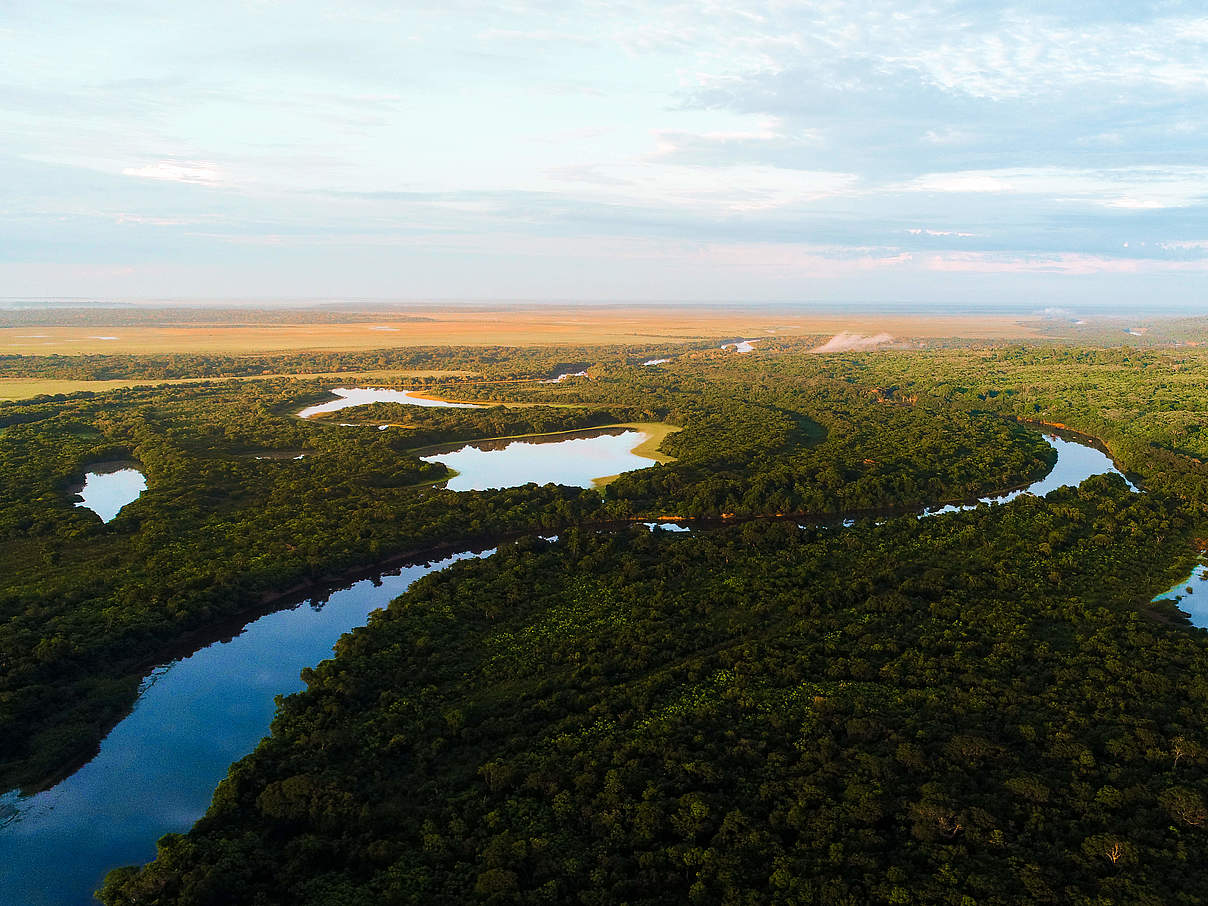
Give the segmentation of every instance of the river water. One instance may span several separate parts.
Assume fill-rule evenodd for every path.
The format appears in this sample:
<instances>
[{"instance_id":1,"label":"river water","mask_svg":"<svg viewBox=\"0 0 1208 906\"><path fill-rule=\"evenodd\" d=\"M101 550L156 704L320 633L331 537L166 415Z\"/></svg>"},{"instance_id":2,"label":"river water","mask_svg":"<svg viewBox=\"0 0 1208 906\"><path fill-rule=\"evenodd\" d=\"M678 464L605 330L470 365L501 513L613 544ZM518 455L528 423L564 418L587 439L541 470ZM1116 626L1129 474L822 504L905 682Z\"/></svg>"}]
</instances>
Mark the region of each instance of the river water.
<instances>
[{"instance_id":1,"label":"river water","mask_svg":"<svg viewBox=\"0 0 1208 906\"><path fill-rule=\"evenodd\" d=\"M1188 614L1191 623L1197 627L1208 628L1208 565L1199 562L1186 578L1152 599L1154 602L1164 599L1174 600L1180 610Z\"/></svg>"},{"instance_id":2,"label":"river water","mask_svg":"<svg viewBox=\"0 0 1208 906\"><path fill-rule=\"evenodd\" d=\"M208 807L213 791L234 761L249 753L268 730L275 708L274 696L302 690L300 671L331 656L333 645L343 633L366 622L369 614L404 592L417 579L461 559L490 554L462 553L433 563L403 568L398 574L360 582L331 594L326 601L271 613L252 622L230 641L216 642L151 673L133 711L110 732L94 759L48 791L21 798L14 790L0 797L0 902L14 906L96 906L91 895L110 868L153 859L156 841L165 833L188 830Z\"/></svg>"},{"instance_id":3,"label":"river water","mask_svg":"<svg viewBox=\"0 0 1208 906\"><path fill-rule=\"evenodd\" d=\"M419 578L461 559L491 554L464 552L430 564L407 567L394 575L358 582L321 601L271 613L250 623L233 640L217 642L151 672L132 712L109 733L93 760L47 791L23 798L15 790L0 796L0 900L19 906L87 906L105 873L114 867L148 861L155 856L155 841L165 833L187 831L208 807L213 791L233 762L251 751L267 732L275 709L274 697L301 690L300 670L327 658L340 635L365 623L371 611L385 606ZM1021 493L1044 493L1061 484L1077 484L1094 474L1117 471L1109 458L1096 449L1075 442L1050 439L1060 458L1051 473ZM633 440L624 433L611 438L629 450ZM651 529L682 530L686 527L646 523Z\"/></svg>"},{"instance_id":4,"label":"river water","mask_svg":"<svg viewBox=\"0 0 1208 906\"><path fill-rule=\"evenodd\" d=\"M980 504L1001 504L1009 502L1024 494L1043 497L1052 491L1065 486L1076 487L1089 476L1101 474L1116 474L1123 478L1131 491L1137 494L1138 488L1121 473L1109 455L1090 445L1055 435L1047 435L1043 438L1059 455L1053 467L1043 478L1026 487L996 496L980 498L977 504L950 504L924 510L922 516L932 516L973 509Z\"/></svg>"}]
</instances>

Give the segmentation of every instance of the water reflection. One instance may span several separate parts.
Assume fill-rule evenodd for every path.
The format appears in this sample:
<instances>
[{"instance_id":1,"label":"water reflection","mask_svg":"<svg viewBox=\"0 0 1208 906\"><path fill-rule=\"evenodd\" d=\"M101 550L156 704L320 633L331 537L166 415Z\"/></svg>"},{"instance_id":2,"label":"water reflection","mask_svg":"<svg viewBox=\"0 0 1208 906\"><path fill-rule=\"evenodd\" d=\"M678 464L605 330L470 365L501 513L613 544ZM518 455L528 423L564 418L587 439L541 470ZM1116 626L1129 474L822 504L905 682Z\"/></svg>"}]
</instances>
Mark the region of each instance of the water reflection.
<instances>
[{"instance_id":1,"label":"water reflection","mask_svg":"<svg viewBox=\"0 0 1208 906\"><path fill-rule=\"evenodd\" d=\"M138 498L147 488L146 479L142 472L129 463L112 463L92 467L86 474L84 483L77 493L81 500L75 505L90 509L99 516L104 523L110 522L124 507Z\"/></svg>"},{"instance_id":2,"label":"water reflection","mask_svg":"<svg viewBox=\"0 0 1208 906\"><path fill-rule=\"evenodd\" d=\"M456 450L423 457L424 461L441 463L458 473L448 481L447 488L456 491L484 490L517 487L532 482L539 484L553 483L575 487L591 488L596 479L651 466L654 461L632 451L650 436L633 429L613 429L602 432L596 429L594 436L544 439L479 441Z\"/></svg>"},{"instance_id":3,"label":"water reflection","mask_svg":"<svg viewBox=\"0 0 1208 906\"><path fill-rule=\"evenodd\" d=\"M463 558L490 555L462 553L431 564L408 567L396 575L364 580L330 595L320 607L299 607L271 613L249 624L235 639L213 644L148 675L134 711L110 732L95 759L49 790L26 798L13 791L0 797L0 902L36 906L96 906L91 896L107 871L121 865L145 862L155 855L155 841L165 833L187 831L208 807L215 788L234 761L249 753L267 732L276 707L273 696L298 691L303 686L298 672L330 656L332 646L343 633L366 622L369 612L384 606L419 578Z\"/></svg>"},{"instance_id":4,"label":"water reflection","mask_svg":"<svg viewBox=\"0 0 1208 906\"><path fill-rule=\"evenodd\" d=\"M974 509L982 503L991 504L1006 503L1024 494L1043 497L1052 491L1065 486L1076 487L1091 476L1102 474L1115 474L1123 477L1130 490L1137 494L1138 488L1122 474L1106 453L1090 445L1052 435L1047 435L1043 438L1058 453L1058 458L1052 469L1041 479L1026 487L997 496L980 498L977 504L952 504L925 510L922 517Z\"/></svg>"},{"instance_id":5,"label":"water reflection","mask_svg":"<svg viewBox=\"0 0 1208 906\"><path fill-rule=\"evenodd\" d=\"M1195 566L1189 576L1153 598L1154 602L1165 599L1175 601L1180 610L1188 614L1192 625L1202 628L1208 628L1208 565L1201 563Z\"/></svg>"},{"instance_id":6,"label":"water reflection","mask_svg":"<svg viewBox=\"0 0 1208 906\"><path fill-rule=\"evenodd\" d=\"M392 402L425 407L458 408L481 408L477 404L450 402L444 400L427 398L417 395L418 391L395 390L384 388L334 388L330 392L340 398L333 401L315 405L306 408L297 413L299 417L304 418L336 412L346 408L365 405L377 402Z\"/></svg>"}]
</instances>

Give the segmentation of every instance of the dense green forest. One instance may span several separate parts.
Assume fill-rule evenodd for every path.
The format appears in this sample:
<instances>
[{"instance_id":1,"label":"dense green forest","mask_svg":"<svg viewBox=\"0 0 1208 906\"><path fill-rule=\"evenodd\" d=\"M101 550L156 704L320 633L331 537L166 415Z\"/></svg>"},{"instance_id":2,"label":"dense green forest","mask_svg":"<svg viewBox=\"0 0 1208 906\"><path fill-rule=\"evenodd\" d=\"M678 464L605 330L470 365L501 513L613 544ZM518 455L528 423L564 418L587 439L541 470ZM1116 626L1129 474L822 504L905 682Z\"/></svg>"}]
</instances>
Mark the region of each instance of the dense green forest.
<instances>
[{"instance_id":1,"label":"dense green forest","mask_svg":"<svg viewBox=\"0 0 1208 906\"><path fill-rule=\"evenodd\" d=\"M310 356L0 357L5 375L148 378L264 375L0 403L0 788L38 789L82 761L132 704L146 668L235 629L240 621L403 559L520 538L496 557L428 579L310 676L310 691L288 700L271 741L235 770L196 833L168 840L152 869L111 879L108 902L650 902L668 897L709 902L1193 902L1203 853L1204 639L1169 606L1147 604L1193 563L1208 507L1208 358L1201 350L974 344L814 356L806 340L765 338L751 354L719 351L716 342L655 348L429 349ZM674 461L620 476L602 492L549 485L460 493L444 490L445 467L418 459L428 445L627 422L660 420L682 428L662 443ZM1119 480L1095 479L1076 491L937 520L897 517L836 532L795 526L864 512L883 518L1022 486L1047 472L1054 453L1028 421L1059 424L1097 437L1147 493L1126 495ZM340 411L339 421L294 417L341 381L274 376L376 368L464 373L373 381L489 404L478 410L379 404ZM149 489L109 524L73 504L71 492L92 462L137 460ZM678 540L623 523L669 515L754 521ZM543 383L567 363L586 363L589 376ZM643 368L644 357L670 351L672 362ZM565 536L553 547L532 539L537 532Z\"/></svg>"},{"instance_id":2,"label":"dense green forest","mask_svg":"<svg viewBox=\"0 0 1208 906\"><path fill-rule=\"evenodd\" d=\"M305 674L308 690L285 701L269 739L233 769L193 833L165 837L150 868L113 872L102 895L108 904L645 903L1201 903L1208 884L1208 732L1208 646L1186 631L1159 628L1136 612L1136 589L1156 580L1155 562L1176 557L1181 519L1152 497L1132 495L1114 478L1089 480L1082 488L939 520L899 519L835 534L761 522L687 538L639 530L619 535L573 534L552 546L533 540L427 578L339 645L336 658Z\"/></svg>"},{"instance_id":3,"label":"dense green forest","mask_svg":"<svg viewBox=\"0 0 1208 906\"><path fill-rule=\"evenodd\" d=\"M281 378L88 393L0 406L0 540L7 568L0 582L0 783L36 787L91 754L102 735L131 705L142 672L208 630L276 601L283 589L301 592L408 553L422 554L514 533L672 513L696 516L777 513L825 514L921 505L1015 486L1044 474L1053 454L1035 433L989 413L884 406L863 390L819 374L779 388L725 375L733 355L710 351L684 363L685 377L622 363L599 366L600 377L557 384L450 384L459 396L510 395L527 401L523 408L433 409L378 404L341 414L367 423L357 428L293 417L301 407L326 397L318 383ZM685 428L664 444L676 462L621 477L606 494L549 486L463 494L441 490L444 467L419 461L414 449L433 443L581 427L627 420L666 420ZM109 525L73 505L68 489L91 461L134 457L148 476L149 490ZM303 459L262 460L255 455L298 449ZM373 416L403 428L378 432Z\"/></svg>"}]
</instances>

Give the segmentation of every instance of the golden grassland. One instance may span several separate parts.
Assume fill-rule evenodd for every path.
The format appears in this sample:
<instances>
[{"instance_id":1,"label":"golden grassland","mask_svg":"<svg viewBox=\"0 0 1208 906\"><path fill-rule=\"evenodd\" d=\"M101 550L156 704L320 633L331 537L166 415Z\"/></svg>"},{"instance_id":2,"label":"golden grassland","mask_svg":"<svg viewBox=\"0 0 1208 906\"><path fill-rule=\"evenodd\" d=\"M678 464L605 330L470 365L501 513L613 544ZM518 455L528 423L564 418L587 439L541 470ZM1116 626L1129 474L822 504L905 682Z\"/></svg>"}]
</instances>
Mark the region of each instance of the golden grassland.
<instances>
[{"instance_id":1,"label":"golden grassland","mask_svg":"<svg viewBox=\"0 0 1208 906\"><path fill-rule=\"evenodd\" d=\"M406 314L427 319L407 322L383 313L381 320L370 323L223 324L217 311L214 324L17 327L0 328L0 354L124 354L211 353L234 354L356 350L435 345L509 345L513 346L621 344L652 344L722 337L827 336L846 331L868 334L886 332L900 337L934 339L954 337L990 339L1040 337L1041 323L1009 317L810 313L807 308L674 307L646 306L529 306L519 307L423 306L407 307Z\"/></svg>"},{"instance_id":2,"label":"golden grassland","mask_svg":"<svg viewBox=\"0 0 1208 906\"><path fill-rule=\"evenodd\" d=\"M386 380L403 377L465 377L474 372L447 370L382 370L375 371L292 374L277 373L227 378L124 379L112 380L63 380L32 378L0 378L0 402L29 399L41 395L69 394L84 391L101 392L107 390L136 387L176 385L212 381L239 380L265 380L275 378L289 378L350 381Z\"/></svg>"}]
</instances>

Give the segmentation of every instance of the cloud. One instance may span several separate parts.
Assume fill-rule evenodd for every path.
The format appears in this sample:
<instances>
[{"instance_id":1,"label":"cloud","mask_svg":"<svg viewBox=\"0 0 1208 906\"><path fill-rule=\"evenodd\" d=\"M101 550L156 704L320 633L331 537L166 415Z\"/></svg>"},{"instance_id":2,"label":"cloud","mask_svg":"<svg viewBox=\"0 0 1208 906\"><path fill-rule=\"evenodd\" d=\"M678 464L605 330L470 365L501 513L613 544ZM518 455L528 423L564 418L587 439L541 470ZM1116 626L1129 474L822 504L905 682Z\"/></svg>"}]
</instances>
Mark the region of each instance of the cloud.
<instances>
[{"instance_id":1,"label":"cloud","mask_svg":"<svg viewBox=\"0 0 1208 906\"><path fill-rule=\"evenodd\" d=\"M903 192L963 194L1011 194L1044 196L1065 202L1077 202L1124 209L1151 210L1194 205L1208 201L1208 167L1187 165L1082 169L1056 167L1036 168L1011 168L924 174L900 185Z\"/></svg>"},{"instance_id":2,"label":"cloud","mask_svg":"<svg viewBox=\"0 0 1208 906\"><path fill-rule=\"evenodd\" d=\"M227 181L221 170L215 165L202 162L183 162L167 160L138 167L127 167L121 171L123 175L146 179L212 186L221 185Z\"/></svg>"},{"instance_id":3,"label":"cloud","mask_svg":"<svg viewBox=\"0 0 1208 906\"><path fill-rule=\"evenodd\" d=\"M950 273L1011 274L1029 274L1079 276L1102 274L1168 274L1208 272L1208 260L1176 260L1136 257L1114 257L1073 253L1018 255L995 253L944 253L919 258L923 267L932 271Z\"/></svg>"},{"instance_id":4,"label":"cloud","mask_svg":"<svg viewBox=\"0 0 1208 906\"><path fill-rule=\"evenodd\" d=\"M935 230L927 228L909 228L906 232L913 236L938 237L973 238L982 235L977 233L949 230Z\"/></svg>"},{"instance_id":5,"label":"cloud","mask_svg":"<svg viewBox=\"0 0 1208 906\"><path fill-rule=\"evenodd\" d=\"M864 351L875 349L883 345L893 342L895 338L890 334L883 332L872 335L864 335L848 332L840 332L825 343L811 350L814 353L822 353Z\"/></svg>"},{"instance_id":6,"label":"cloud","mask_svg":"<svg viewBox=\"0 0 1208 906\"><path fill-rule=\"evenodd\" d=\"M516 0L503 5L477 0L348 0L337 10L319 0L218 0L209 6L167 5L154 17L93 2L15 8L0 30L0 130L6 137L0 167L10 178L0 218L0 262L139 261L139 280L203 270L216 247L250 262L295 254L336 287L359 276L343 263L364 250L416 249L408 276L428 288L449 277L507 297L547 263L556 274L564 255L602 260L593 247L616 253L603 285L680 298L688 286L721 293L704 274L735 274L739 293L808 297L840 287L844 298L895 298L900 286L914 285L920 298L962 301L979 274L1002 276L986 294L1023 286L1032 306L1076 277L1104 276L1095 289L1163 278L1161 296L1197 297L1208 226L1208 118L1208 22L1201 2L1084 0L1062 6L958 0L874 0L678 2Z\"/></svg>"}]
</instances>

